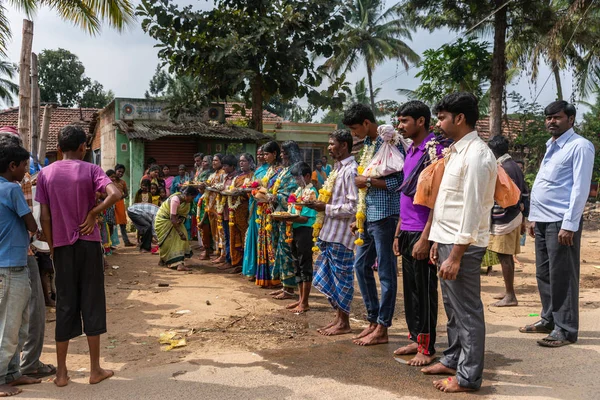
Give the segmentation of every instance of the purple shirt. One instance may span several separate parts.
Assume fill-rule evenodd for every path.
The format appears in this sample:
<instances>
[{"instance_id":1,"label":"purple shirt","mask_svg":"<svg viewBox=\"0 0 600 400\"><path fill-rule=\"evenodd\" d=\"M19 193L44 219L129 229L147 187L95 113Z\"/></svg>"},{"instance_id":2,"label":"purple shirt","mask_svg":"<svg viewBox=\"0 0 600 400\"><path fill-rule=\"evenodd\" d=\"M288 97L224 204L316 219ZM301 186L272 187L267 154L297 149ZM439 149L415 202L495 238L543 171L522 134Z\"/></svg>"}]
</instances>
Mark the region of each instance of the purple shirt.
<instances>
[{"instance_id":1,"label":"purple shirt","mask_svg":"<svg viewBox=\"0 0 600 400\"><path fill-rule=\"evenodd\" d=\"M400 205L401 231L422 232L426 225L430 211L428 207L413 204L413 197L409 197L401 192ZM431 132L418 147L411 146L407 151L403 171L405 177L408 177L413 170L417 165L419 160L426 151L426 144L436 136ZM438 145L436 151L438 156L442 153L443 146Z\"/></svg>"},{"instance_id":2,"label":"purple shirt","mask_svg":"<svg viewBox=\"0 0 600 400\"><path fill-rule=\"evenodd\" d=\"M104 192L106 187L112 182L100 167L87 162L76 160L58 161L43 169L38 175L35 200L41 204L45 204L49 206L52 218L52 234L54 247L60 247L74 244L79 239L89 241L101 242L101 237L97 225L91 234L86 236L80 236L79 227L85 220L88 214L96 205L96 192Z\"/></svg>"}]
</instances>

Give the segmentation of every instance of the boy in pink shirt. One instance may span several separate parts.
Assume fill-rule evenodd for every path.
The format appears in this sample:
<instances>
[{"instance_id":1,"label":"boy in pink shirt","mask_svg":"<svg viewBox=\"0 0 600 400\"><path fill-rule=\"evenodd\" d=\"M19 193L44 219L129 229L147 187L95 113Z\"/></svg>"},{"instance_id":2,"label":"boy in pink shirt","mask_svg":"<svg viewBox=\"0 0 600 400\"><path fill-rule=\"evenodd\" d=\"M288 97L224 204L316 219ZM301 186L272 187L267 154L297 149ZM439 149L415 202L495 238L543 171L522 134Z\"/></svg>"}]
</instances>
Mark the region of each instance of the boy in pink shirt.
<instances>
[{"instance_id":1,"label":"boy in pink shirt","mask_svg":"<svg viewBox=\"0 0 600 400\"><path fill-rule=\"evenodd\" d=\"M70 124L60 131L58 147L63 154L63 159L45 168L39 173L37 182L36 199L41 205L41 216L40 221L54 260L57 295L56 304L56 321L57 371L55 383L59 387L66 386L69 380L66 363L66 358L70 339L80 336L84 331L88 339L91 365L90 383L94 384L110 377L115 373L100 368L100 335L106 332L106 308L104 287L103 258L100 233L95 219L101 212L115 204L122 196L119 190L98 166L82 161L86 151L86 133L79 127ZM106 192L107 198L96 206L96 192Z\"/></svg>"}]
</instances>

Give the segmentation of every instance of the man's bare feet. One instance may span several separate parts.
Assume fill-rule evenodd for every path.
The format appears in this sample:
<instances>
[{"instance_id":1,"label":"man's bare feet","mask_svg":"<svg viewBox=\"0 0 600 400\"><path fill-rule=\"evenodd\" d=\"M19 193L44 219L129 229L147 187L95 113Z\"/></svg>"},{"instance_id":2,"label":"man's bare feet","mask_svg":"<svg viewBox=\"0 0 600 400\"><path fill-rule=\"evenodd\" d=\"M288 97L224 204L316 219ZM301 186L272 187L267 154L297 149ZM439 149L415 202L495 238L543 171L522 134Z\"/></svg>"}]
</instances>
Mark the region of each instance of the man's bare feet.
<instances>
[{"instance_id":1,"label":"man's bare feet","mask_svg":"<svg viewBox=\"0 0 600 400\"><path fill-rule=\"evenodd\" d=\"M346 325L343 321L339 321L339 322L331 327L320 332L318 332L325 336L335 336L339 335L348 334L352 332L351 328L347 323Z\"/></svg>"},{"instance_id":2,"label":"man's bare feet","mask_svg":"<svg viewBox=\"0 0 600 400\"><path fill-rule=\"evenodd\" d=\"M336 318L330 323L324 327L317 329L317 332L321 333L337 324L339 321L339 319L337 315L336 314Z\"/></svg>"},{"instance_id":3,"label":"man's bare feet","mask_svg":"<svg viewBox=\"0 0 600 400\"><path fill-rule=\"evenodd\" d=\"M368 327L363 330L358 336L353 337L353 340L357 340L367 336L369 335L376 329L377 325L378 324L370 323Z\"/></svg>"},{"instance_id":4,"label":"man's bare feet","mask_svg":"<svg viewBox=\"0 0 600 400\"><path fill-rule=\"evenodd\" d=\"M462 387L459 385L457 380L453 377L447 377L449 378L433 381L434 387L439 390L443 392L449 393L468 392L476 391L475 389Z\"/></svg>"},{"instance_id":5,"label":"man's bare feet","mask_svg":"<svg viewBox=\"0 0 600 400\"><path fill-rule=\"evenodd\" d=\"M281 289L278 289L274 291L269 293L269 296L275 296L281 294L283 292L283 288L279 288Z\"/></svg>"},{"instance_id":6,"label":"man's bare feet","mask_svg":"<svg viewBox=\"0 0 600 400\"><path fill-rule=\"evenodd\" d=\"M24 375L19 378L9 383L10 386L19 386L26 385L37 384L41 383L41 379L37 379L27 376ZM0 397L2 397L1 394Z\"/></svg>"},{"instance_id":7,"label":"man's bare feet","mask_svg":"<svg viewBox=\"0 0 600 400\"><path fill-rule=\"evenodd\" d=\"M293 309L299 306L300 305L300 301L296 301L296 302L290 304L285 307L287 309Z\"/></svg>"},{"instance_id":8,"label":"man's bare feet","mask_svg":"<svg viewBox=\"0 0 600 400\"><path fill-rule=\"evenodd\" d=\"M294 299L298 296L293 292L289 292L285 290L284 289L281 293L275 296L273 296L273 299L278 300L283 300Z\"/></svg>"},{"instance_id":9,"label":"man's bare feet","mask_svg":"<svg viewBox=\"0 0 600 400\"><path fill-rule=\"evenodd\" d=\"M501 300L505 298L506 297L506 293L503 293L495 295L491 298L498 300Z\"/></svg>"},{"instance_id":10,"label":"man's bare feet","mask_svg":"<svg viewBox=\"0 0 600 400\"><path fill-rule=\"evenodd\" d=\"M360 339L353 340L354 344L361 346L370 346L375 345L384 344L388 343L388 339L387 328L381 325L378 325L372 333Z\"/></svg>"},{"instance_id":11,"label":"man's bare feet","mask_svg":"<svg viewBox=\"0 0 600 400\"><path fill-rule=\"evenodd\" d=\"M226 258L224 256L220 256L222 257L219 257L212 261L213 264L220 264L226 262Z\"/></svg>"},{"instance_id":12,"label":"man's bare feet","mask_svg":"<svg viewBox=\"0 0 600 400\"><path fill-rule=\"evenodd\" d=\"M421 353L417 353L414 358L408 361L408 365L413 366L425 366L431 364L435 358L435 356L427 355Z\"/></svg>"},{"instance_id":13,"label":"man's bare feet","mask_svg":"<svg viewBox=\"0 0 600 400\"><path fill-rule=\"evenodd\" d=\"M57 372L56 377L53 382L54 382L57 387L63 387L67 386L70 380L70 378L65 370L65 373L63 373Z\"/></svg>"},{"instance_id":14,"label":"man's bare feet","mask_svg":"<svg viewBox=\"0 0 600 400\"><path fill-rule=\"evenodd\" d=\"M218 266L217 265L217 269L222 271L227 270L233 268L233 267L230 263L226 262L225 262Z\"/></svg>"},{"instance_id":15,"label":"man's bare feet","mask_svg":"<svg viewBox=\"0 0 600 400\"><path fill-rule=\"evenodd\" d=\"M9 385L4 384L6 385L0 385L0 397L8 397L16 395L22 392L21 388L17 388Z\"/></svg>"},{"instance_id":16,"label":"man's bare feet","mask_svg":"<svg viewBox=\"0 0 600 400\"><path fill-rule=\"evenodd\" d=\"M445 365L440 362L437 363L431 366L421 369L421 372L425 374L426 375L454 375L456 374L456 370L445 366Z\"/></svg>"},{"instance_id":17,"label":"man's bare feet","mask_svg":"<svg viewBox=\"0 0 600 400\"><path fill-rule=\"evenodd\" d=\"M114 376L114 372L110 370L107 370L101 369L97 371L92 371L90 375L89 382L91 384L96 384L101 382L113 376Z\"/></svg>"},{"instance_id":18,"label":"man's bare feet","mask_svg":"<svg viewBox=\"0 0 600 400\"><path fill-rule=\"evenodd\" d=\"M310 309L311 308L307 305L299 304L294 308L292 308L288 310L293 313L302 314L309 311Z\"/></svg>"},{"instance_id":19,"label":"man's bare feet","mask_svg":"<svg viewBox=\"0 0 600 400\"><path fill-rule=\"evenodd\" d=\"M511 307L518 306L518 301L516 297L516 296L507 295L499 301L492 304L490 305L493 307Z\"/></svg>"},{"instance_id":20,"label":"man's bare feet","mask_svg":"<svg viewBox=\"0 0 600 400\"><path fill-rule=\"evenodd\" d=\"M393 355L406 355L417 354L418 348L418 344L413 342L411 344L401 347L394 351Z\"/></svg>"}]
</instances>

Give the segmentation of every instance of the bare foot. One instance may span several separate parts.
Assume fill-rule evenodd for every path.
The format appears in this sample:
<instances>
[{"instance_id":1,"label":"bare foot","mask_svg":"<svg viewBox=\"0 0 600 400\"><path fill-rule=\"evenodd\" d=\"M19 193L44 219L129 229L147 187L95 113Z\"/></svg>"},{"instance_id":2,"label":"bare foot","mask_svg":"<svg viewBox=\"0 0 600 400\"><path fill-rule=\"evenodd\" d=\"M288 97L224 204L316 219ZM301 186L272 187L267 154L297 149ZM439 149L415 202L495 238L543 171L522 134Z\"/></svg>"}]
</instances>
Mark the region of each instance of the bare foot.
<instances>
[{"instance_id":1,"label":"bare foot","mask_svg":"<svg viewBox=\"0 0 600 400\"><path fill-rule=\"evenodd\" d=\"M22 392L21 388L17 388L9 385L4 384L6 385L0 385L0 397L8 397L16 395Z\"/></svg>"},{"instance_id":2,"label":"bare foot","mask_svg":"<svg viewBox=\"0 0 600 400\"><path fill-rule=\"evenodd\" d=\"M309 311L310 309L310 307L306 305L300 304L296 307L288 310L290 311L290 312L298 314L302 314Z\"/></svg>"},{"instance_id":3,"label":"bare foot","mask_svg":"<svg viewBox=\"0 0 600 400\"><path fill-rule=\"evenodd\" d=\"M181 264L177 267L177 271L183 272L187 272L192 271L192 269L182 264Z\"/></svg>"},{"instance_id":4,"label":"bare foot","mask_svg":"<svg viewBox=\"0 0 600 400\"><path fill-rule=\"evenodd\" d=\"M352 338L355 340L360 339L369 335L376 329L377 325L377 324L370 323L370 325L361 332L358 336Z\"/></svg>"},{"instance_id":5,"label":"bare foot","mask_svg":"<svg viewBox=\"0 0 600 400\"><path fill-rule=\"evenodd\" d=\"M65 373L61 373L57 372L56 377L53 382L54 382L57 387L63 387L67 386L70 380L70 377L68 376L66 370Z\"/></svg>"},{"instance_id":6,"label":"bare foot","mask_svg":"<svg viewBox=\"0 0 600 400\"><path fill-rule=\"evenodd\" d=\"M269 296L275 296L281 294L283 292L283 288L279 289L278 289L270 293L269 292Z\"/></svg>"},{"instance_id":7,"label":"bare foot","mask_svg":"<svg viewBox=\"0 0 600 400\"><path fill-rule=\"evenodd\" d=\"M370 346L375 345L384 344L388 343L388 338L387 329L379 324L376 329L372 333L367 336L360 339L354 340L354 344L361 346Z\"/></svg>"},{"instance_id":8,"label":"bare foot","mask_svg":"<svg viewBox=\"0 0 600 400\"><path fill-rule=\"evenodd\" d=\"M466 392L470 392L475 391L475 389L469 388L461 387L456 379L457 378L450 377L440 380L432 381L435 388L443 392L449 393Z\"/></svg>"},{"instance_id":9,"label":"bare foot","mask_svg":"<svg viewBox=\"0 0 600 400\"><path fill-rule=\"evenodd\" d=\"M408 361L408 365L413 366L425 366L431 364L435 358L435 356L427 355L421 353L417 353L414 358Z\"/></svg>"},{"instance_id":10,"label":"bare foot","mask_svg":"<svg viewBox=\"0 0 600 400\"><path fill-rule=\"evenodd\" d=\"M101 369L98 371L92 371L90 375L89 383L92 384L96 384L101 382L113 376L114 376L114 372L110 370L107 370Z\"/></svg>"},{"instance_id":11,"label":"bare foot","mask_svg":"<svg viewBox=\"0 0 600 400\"><path fill-rule=\"evenodd\" d=\"M226 262L219 266L217 266L217 269L222 271L227 270L233 268L233 267L230 263Z\"/></svg>"},{"instance_id":12,"label":"bare foot","mask_svg":"<svg viewBox=\"0 0 600 400\"><path fill-rule=\"evenodd\" d=\"M492 298L494 299L501 300L505 298L506 294L507 293L501 293L503 294L494 295Z\"/></svg>"},{"instance_id":13,"label":"bare foot","mask_svg":"<svg viewBox=\"0 0 600 400\"><path fill-rule=\"evenodd\" d=\"M456 374L456 370L445 366L445 365L440 362L437 363L431 366L421 369L421 372L425 374L426 375L454 375Z\"/></svg>"},{"instance_id":14,"label":"bare foot","mask_svg":"<svg viewBox=\"0 0 600 400\"><path fill-rule=\"evenodd\" d=\"M278 300L283 300L294 299L298 296L292 292L288 292L284 290L279 294L277 296L273 296L273 299Z\"/></svg>"},{"instance_id":15,"label":"bare foot","mask_svg":"<svg viewBox=\"0 0 600 400\"><path fill-rule=\"evenodd\" d=\"M256 281L256 277L251 277L249 278L248 279L249 282L254 282Z\"/></svg>"},{"instance_id":16,"label":"bare foot","mask_svg":"<svg viewBox=\"0 0 600 400\"><path fill-rule=\"evenodd\" d=\"M37 384L41 383L41 379L36 379L25 375L9 383L10 386L17 386L26 385Z\"/></svg>"},{"instance_id":17,"label":"bare foot","mask_svg":"<svg viewBox=\"0 0 600 400\"><path fill-rule=\"evenodd\" d=\"M394 351L393 355L406 355L417 354L418 348L418 344L416 343L411 343L411 344L401 347Z\"/></svg>"},{"instance_id":18,"label":"bare foot","mask_svg":"<svg viewBox=\"0 0 600 400\"><path fill-rule=\"evenodd\" d=\"M508 296L508 295L499 301L492 304L490 305L493 307L511 307L518 306L518 302L515 296Z\"/></svg>"},{"instance_id":19,"label":"bare foot","mask_svg":"<svg viewBox=\"0 0 600 400\"><path fill-rule=\"evenodd\" d=\"M293 309L297 308L300 304L300 301L296 301L296 302L290 304L285 307L287 309Z\"/></svg>"},{"instance_id":20,"label":"bare foot","mask_svg":"<svg viewBox=\"0 0 600 400\"><path fill-rule=\"evenodd\" d=\"M226 262L226 258L224 257L220 257L212 261L213 264L220 264Z\"/></svg>"},{"instance_id":21,"label":"bare foot","mask_svg":"<svg viewBox=\"0 0 600 400\"><path fill-rule=\"evenodd\" d=\"M333 336L347 334L352 332L350 326L340 321L339 323L321 332L320 333L325 336Z\"/></svg>"},{"instance_id":22,"label":"bare foot","mask_svg":"<svg viewBox=\"0 0 600 400\"><path fill-rule=\"evenodd\" d=\"M337 324L339 320L336 315L336 318L330 323L324 327L317 329L317 332L321 333L332 327Z\"/></svg>"}]
</instances>

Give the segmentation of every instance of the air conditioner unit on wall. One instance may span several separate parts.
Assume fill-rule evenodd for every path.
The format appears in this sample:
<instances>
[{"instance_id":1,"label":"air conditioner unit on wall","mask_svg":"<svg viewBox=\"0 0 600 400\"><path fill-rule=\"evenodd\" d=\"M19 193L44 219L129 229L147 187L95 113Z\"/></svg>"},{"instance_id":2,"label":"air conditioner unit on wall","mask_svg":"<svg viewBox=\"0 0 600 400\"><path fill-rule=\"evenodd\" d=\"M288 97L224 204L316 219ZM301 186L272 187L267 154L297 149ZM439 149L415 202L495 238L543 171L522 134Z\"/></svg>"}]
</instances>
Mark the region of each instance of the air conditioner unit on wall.
<instances>
[{"instance_id":1,"label":"air conditioner unit on wall","mask_svg":"<svg viewBox=\"0 0 600 400\"><path fill-rule=\"evenodd\" d=\"M225 123L225 106L217 104L212 104L204 110L203 115L203 121L215 121L221 123Z\"/></svg>"}]
</instances>

